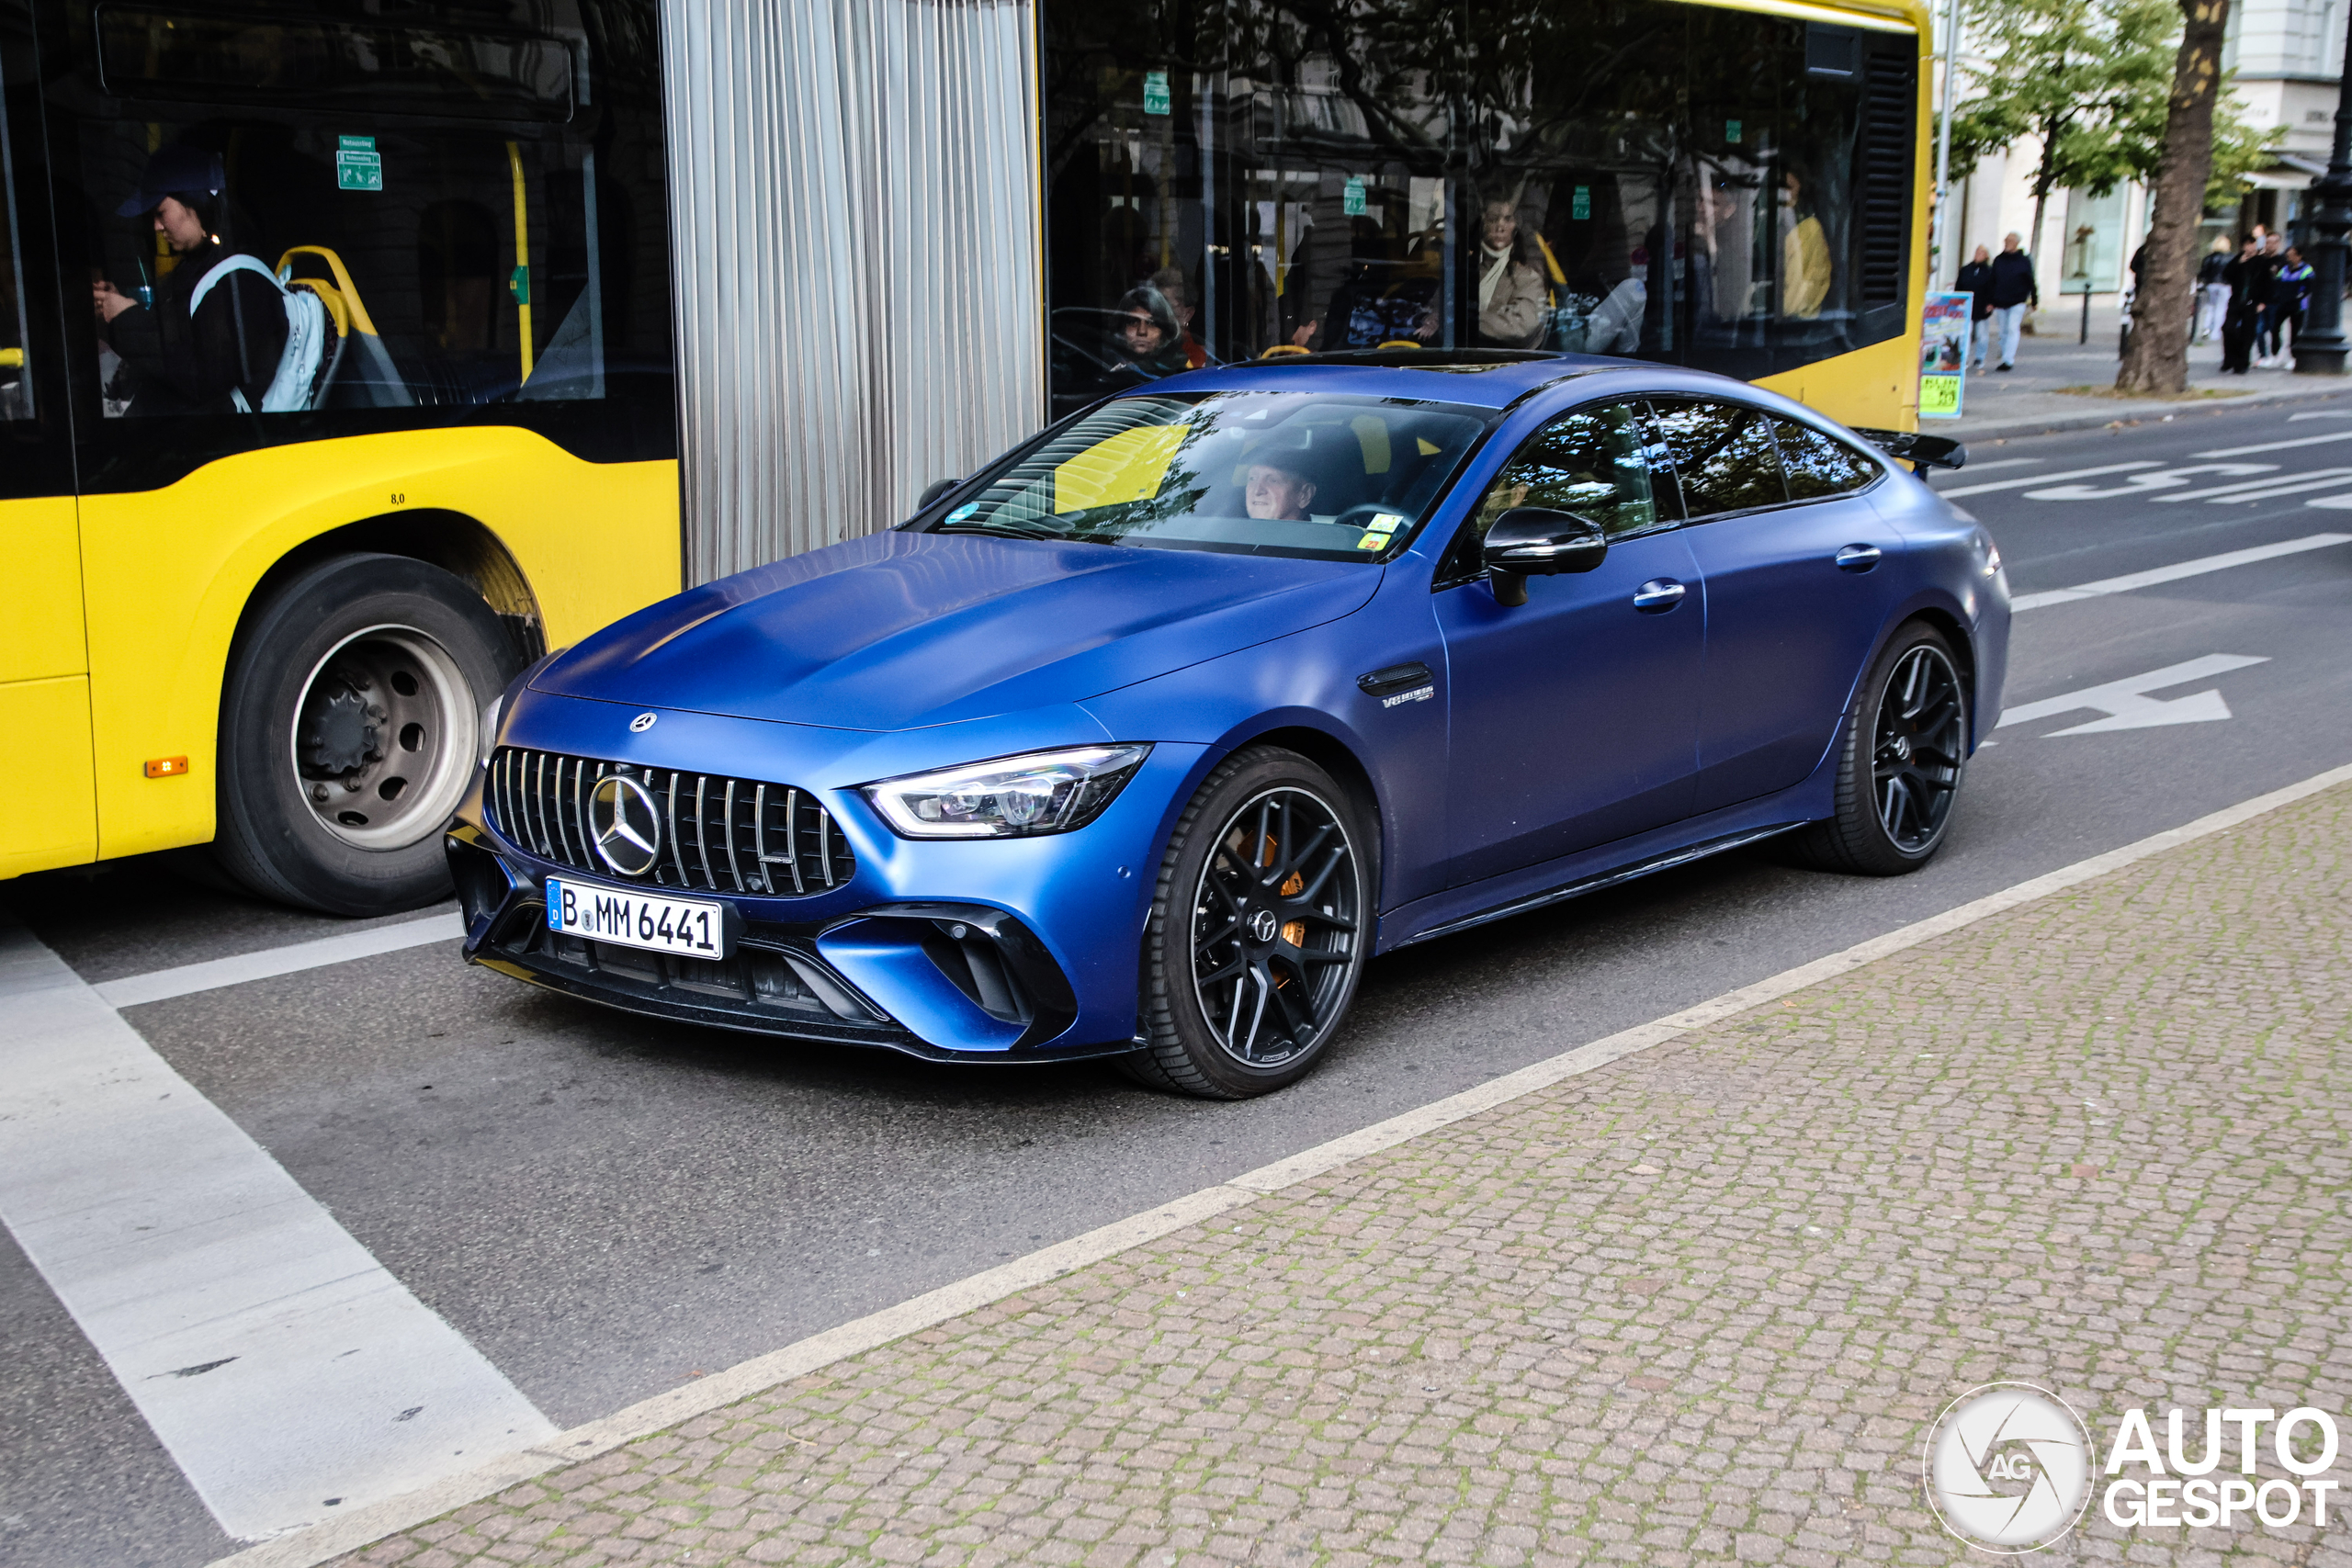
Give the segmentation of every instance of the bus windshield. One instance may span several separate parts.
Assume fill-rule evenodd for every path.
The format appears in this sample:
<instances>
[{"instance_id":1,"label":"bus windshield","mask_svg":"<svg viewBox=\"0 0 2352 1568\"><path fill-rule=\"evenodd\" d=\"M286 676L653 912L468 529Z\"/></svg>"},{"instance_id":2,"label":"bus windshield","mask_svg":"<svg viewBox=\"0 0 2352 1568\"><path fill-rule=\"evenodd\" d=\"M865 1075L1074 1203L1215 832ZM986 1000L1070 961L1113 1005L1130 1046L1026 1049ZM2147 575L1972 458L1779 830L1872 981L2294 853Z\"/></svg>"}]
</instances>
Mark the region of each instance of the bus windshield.
<instances>
[{"instance_id":1,"label":"bus windshield","mask_svg":"<svg viewBox=\"0 0 2352 1568\"><path fill-rule=\"evenodd\" d=\"M1106 403L1021 454L934 525L937 531L1360 561L1380 560L1407 540L1495 413L1489 411L1419 401L1307 394L1213 393L1129 397Z\"/></svg>"}]
</instances>

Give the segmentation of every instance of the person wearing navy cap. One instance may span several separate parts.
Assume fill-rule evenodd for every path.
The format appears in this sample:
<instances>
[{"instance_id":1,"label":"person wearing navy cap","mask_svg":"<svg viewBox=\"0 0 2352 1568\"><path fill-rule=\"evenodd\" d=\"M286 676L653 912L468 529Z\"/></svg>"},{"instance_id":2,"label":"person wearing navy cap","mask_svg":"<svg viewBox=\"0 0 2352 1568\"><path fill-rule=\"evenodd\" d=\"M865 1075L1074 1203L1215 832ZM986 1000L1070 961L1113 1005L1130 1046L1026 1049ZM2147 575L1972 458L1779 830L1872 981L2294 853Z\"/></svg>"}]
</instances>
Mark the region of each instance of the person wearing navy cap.
<instances>
[{"instance_id":1,"label":"person wearing navy cap","mask_svg":"<svg viewBox=\"0 0 2352 1568\"><path fill-rule=\"evenodd\" d=\"M138 189L116 209L122 218L146 217L177 259L143 304L102 277L93 284L93 304L102 335L124 362L131 415L232 413L243 400L256 408L277 372L288 333L282 297L267 279L252 270L233 269L214 287L199 289L206 276L236 254L226 239L226 179L218 155L176 143L152 153Z\"/></svg>"}]
</instances>

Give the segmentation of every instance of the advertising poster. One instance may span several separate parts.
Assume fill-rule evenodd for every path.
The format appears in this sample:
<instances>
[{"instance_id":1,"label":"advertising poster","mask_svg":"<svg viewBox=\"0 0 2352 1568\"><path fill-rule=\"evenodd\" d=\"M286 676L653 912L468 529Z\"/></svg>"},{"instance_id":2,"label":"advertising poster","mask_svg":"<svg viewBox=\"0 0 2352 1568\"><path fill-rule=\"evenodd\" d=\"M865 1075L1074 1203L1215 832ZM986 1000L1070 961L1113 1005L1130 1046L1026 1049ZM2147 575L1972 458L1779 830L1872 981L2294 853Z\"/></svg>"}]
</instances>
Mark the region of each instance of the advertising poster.
<instances>
[{"instance_id":1,"label":"advertising poster","mask_svg":"<svg viewBox=\"0 0 2352 1568\"><path fill-rule=\"evenodd\" d=\"M1962 412L1969 348L1973 296L1964 292L1930 292L1924 296L1922 343L1918 410L1920 418L1960 418Z\"/></svg>"}]
</instances>

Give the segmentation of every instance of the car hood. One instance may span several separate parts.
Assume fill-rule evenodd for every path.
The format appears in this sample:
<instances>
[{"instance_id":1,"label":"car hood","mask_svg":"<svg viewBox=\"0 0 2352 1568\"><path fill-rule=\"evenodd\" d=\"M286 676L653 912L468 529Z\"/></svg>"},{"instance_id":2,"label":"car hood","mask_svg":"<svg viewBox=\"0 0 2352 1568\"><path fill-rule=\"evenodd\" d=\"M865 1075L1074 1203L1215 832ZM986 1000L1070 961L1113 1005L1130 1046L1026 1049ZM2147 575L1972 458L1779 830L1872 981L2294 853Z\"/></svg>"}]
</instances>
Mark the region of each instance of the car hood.
<instances>
[{"instance_id":1,"label":"car hood","mask_svg":"<svg viewBox=\"0 0 2352 1568\"><path fill-rule=\"evenodd\" d=\"M1385 572L1366 564L893 531L827 547L707 584L628 617L552 660L531 682L537 691L626 704L855 729L887 730L956 722L1082 699L1346 615L1368 602Z\"/></svg>"}]
</instances>

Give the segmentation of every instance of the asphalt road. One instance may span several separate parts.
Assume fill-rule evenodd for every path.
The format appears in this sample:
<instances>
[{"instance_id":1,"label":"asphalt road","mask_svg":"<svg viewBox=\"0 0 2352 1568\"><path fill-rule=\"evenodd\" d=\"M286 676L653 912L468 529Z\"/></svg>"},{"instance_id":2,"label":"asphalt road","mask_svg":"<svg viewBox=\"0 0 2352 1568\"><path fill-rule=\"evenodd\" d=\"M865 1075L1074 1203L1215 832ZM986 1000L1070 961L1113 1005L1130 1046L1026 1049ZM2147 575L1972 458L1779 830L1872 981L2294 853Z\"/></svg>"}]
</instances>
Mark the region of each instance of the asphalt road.
<instances>
[{"instance_id":1,"label":"asphalt road","mask_svg":"<svg viewBox=\"0 0 2352 1568\"><path fill-rule=\"evenodd\" d=\"M1317 1074L1286 1093L1242 1105L1205 1105L1142 1092L1102 1066L966 1070L690 1029L596 1010L458 964L452 946L428 946L125 1009L130 1024L556 1424L570 1425L1465 1087L2352 759L2352 542L2025 612L2014 633L2008 708L2222 655L2257 662L2116 700L2125 716L2202 719L2064 735L2108 711L2090 706L2007 726L1972 766L1952 840L1927 872L1881 882L1787 869L1761 852L1731 856L1383 959L1370 971L1347 1034ZM2021 595L2351 528L2352 429L2351 397L2230 412L2191 409L2139 427L1979 444L1969 470L1937 479L1992 528ZM0 1562L50 1564L199 1564L235 1548L14 1240L0 1242ZM0 884L0 904L96 983L351 929L207 888L162 858ZM2202 491L2268 479L2307 487L2246 500Z\"/></svg>"}]
</instances>

